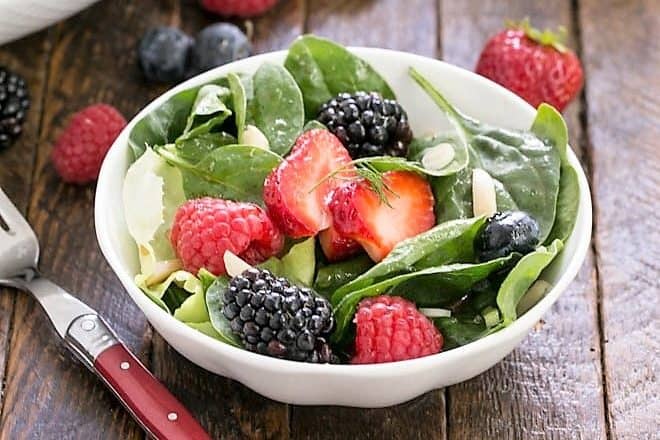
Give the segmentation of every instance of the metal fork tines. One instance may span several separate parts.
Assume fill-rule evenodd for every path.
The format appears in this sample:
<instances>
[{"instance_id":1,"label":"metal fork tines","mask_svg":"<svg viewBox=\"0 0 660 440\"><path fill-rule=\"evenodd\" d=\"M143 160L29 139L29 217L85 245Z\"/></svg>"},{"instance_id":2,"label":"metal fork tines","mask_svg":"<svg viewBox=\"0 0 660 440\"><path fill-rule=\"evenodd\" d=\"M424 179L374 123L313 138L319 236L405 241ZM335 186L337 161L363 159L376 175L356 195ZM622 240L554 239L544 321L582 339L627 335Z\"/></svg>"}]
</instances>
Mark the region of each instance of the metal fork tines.
<instances>
[{"instance_id":1,"label":"metal fork tines","mask_svg":"<svg viewBox=\"0 0 660 440\"><path fill-rule=\"evenodd\" d=\"M36 268L39 254L39 247L36 235L28 223L4 192L0 189L0 233L0 279L14 277L23 274L26 269L32 269Z\"/></svg>"}]
</instances>

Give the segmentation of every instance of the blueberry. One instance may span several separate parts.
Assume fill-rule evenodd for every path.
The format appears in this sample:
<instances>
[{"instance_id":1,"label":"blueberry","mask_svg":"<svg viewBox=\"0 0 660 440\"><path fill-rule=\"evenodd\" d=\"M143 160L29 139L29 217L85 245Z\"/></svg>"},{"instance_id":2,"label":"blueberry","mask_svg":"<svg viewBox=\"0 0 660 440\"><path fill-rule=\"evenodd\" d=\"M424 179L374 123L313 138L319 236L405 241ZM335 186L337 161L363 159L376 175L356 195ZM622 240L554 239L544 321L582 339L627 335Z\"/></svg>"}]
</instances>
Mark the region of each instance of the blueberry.
<instances>
[{"instance_id":1,"label":"blueberry","mask_svg":"<svg viewBox=\"0 0 660 440\"><path fill-rule=\"evenodd\" d=\"M497 213L490 217L476 238L475 245L479 261L487 261L506 256L514 252L522 254L528 253L534 250L539 243L540 230L537 221L526 213L519 211L505 211L507 212Z\"/></svg>"},{"instance_id":2,"label":"blueberry","mask_svg":"<svg viewBox=\"0 0 660 440\"><path fill-rule=\"evenodd\" d=\"M251 46L245 34L235 25L228 23L218 23L205 28L197 35L195 44L192 50L191 65L192 73L196 74L227 63L240 59L248 57L252 52Z\"/></svg>"},{"instance_id":3,"label":"blueberry","mask_svg":"<svg viewBox=\"0 0 660 440\"><path fill-rule=\"evenodd\" d=\"M179 82L185 78L187 68L191 50L193 43L193 39L180 30L172 27L158 27L150 30L142 37L138 49L138 56L140 65L144 74L149 80L163 82Z\"/></svg>"}]
</instances>

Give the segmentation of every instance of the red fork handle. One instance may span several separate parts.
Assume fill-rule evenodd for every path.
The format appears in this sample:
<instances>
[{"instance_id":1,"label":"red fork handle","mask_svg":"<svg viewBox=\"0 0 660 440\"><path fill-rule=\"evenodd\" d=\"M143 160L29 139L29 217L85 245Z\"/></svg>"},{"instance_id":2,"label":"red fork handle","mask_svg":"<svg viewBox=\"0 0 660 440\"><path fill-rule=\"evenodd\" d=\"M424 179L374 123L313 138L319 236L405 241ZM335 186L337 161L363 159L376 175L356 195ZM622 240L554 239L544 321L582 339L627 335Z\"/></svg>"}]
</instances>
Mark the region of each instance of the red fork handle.
<instances>
[{"instance_id":1,"label":"red fork handle","mask_svg":"<svg viewBox=\"0 0 660 440\"><path fill-rule=\"evenodd\" d=\"M123 344L118 343L102 351L96 358L94 362L94 369L137 420L152 436L159 440L178 440L182 439L201 440L209 440L210 437L198 422L188 411L145 367Z\"/></svg>"}]
</instances>

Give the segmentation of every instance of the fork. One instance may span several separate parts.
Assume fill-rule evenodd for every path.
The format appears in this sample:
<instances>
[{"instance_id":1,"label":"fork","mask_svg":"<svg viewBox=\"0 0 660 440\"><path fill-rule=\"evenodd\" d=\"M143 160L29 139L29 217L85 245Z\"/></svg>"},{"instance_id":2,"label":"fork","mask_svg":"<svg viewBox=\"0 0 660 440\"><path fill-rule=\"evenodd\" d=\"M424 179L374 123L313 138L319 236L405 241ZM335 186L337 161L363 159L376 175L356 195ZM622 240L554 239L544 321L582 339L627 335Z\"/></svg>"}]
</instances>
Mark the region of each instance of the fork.
<instances>
[{"instance_id":1,"label":"fork","mask_svg":"<svg viewBox=\"0 0 660 440\"><path fill-rule=\"evenodd\" d=\"M203 440L211 438L188 411L146 368L125 346L106 322L93 309L38 273L39 247L37 237L28 223L0 188L0 275L0 286L6 286L30 292L43 308L61 339L80 361L100 378L115 395L149 435L160 440L188 439Z\"/></svg>"}]
</instances>

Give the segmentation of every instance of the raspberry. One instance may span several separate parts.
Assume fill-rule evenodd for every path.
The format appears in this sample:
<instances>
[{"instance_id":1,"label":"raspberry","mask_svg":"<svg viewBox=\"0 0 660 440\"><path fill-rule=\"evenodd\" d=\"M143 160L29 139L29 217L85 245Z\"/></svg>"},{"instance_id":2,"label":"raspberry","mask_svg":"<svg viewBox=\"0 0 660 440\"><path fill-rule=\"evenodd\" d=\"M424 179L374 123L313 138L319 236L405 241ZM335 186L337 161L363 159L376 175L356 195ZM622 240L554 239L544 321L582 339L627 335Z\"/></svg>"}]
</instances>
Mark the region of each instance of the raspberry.
<instances>
[{"instance_id":1,"label":"raspberry","mask_svg":"<svg viewBox=\"0 0 660 440\"><path fill-rule=\"evenodd\" d=\"M252 17L260 14L266 11L275 5L278 0L201 0L201 4L206 10L225 16Z\"/></svg>"},{"instance_id":2,"label":"raspberry","mask_svg":"<svg viewBox=\"0 0 660 440\"><path fill-rule=\"evenodd\" d=\"M354 319L356 326L355 353L350 362L356 364L379 363L397 361L416 358L438 353L443 345L443 338L440 332L429 319L418 311L413 303L400 297L384 295L378 297L365 299L361 301Z\"/></svg>"},{"instance_id":3,"label":"raspberry","mask_svg":"<svg viewBox=\"0 0 660 440\"><path fill-rule=\"evenodd\" d=\"M51 156L56 170L65 182L83 184L94 181L98 176L104 157L112 144L126 124L124 117L112 106L105 104L95 104L75 113L55 143Z\"/></svg>"},{"instance_id":4,"label":"raspberry","mask_svg":"<svg viewBox=\"0 0 660 440\"><path fill-rule=\"evenodd\" d=\"M276 229L267 215L259 206L252 204L205 197L188 201L178 208L174 219L170 237L171 242L185 269L192 273L197 273L202 267L217 275L224 275L226 271L223 259L224 253L228 250L239 256L251 264L257 264L278 253L282 248L284 239L280 232Z\"/></svg>"}]
</instances>

